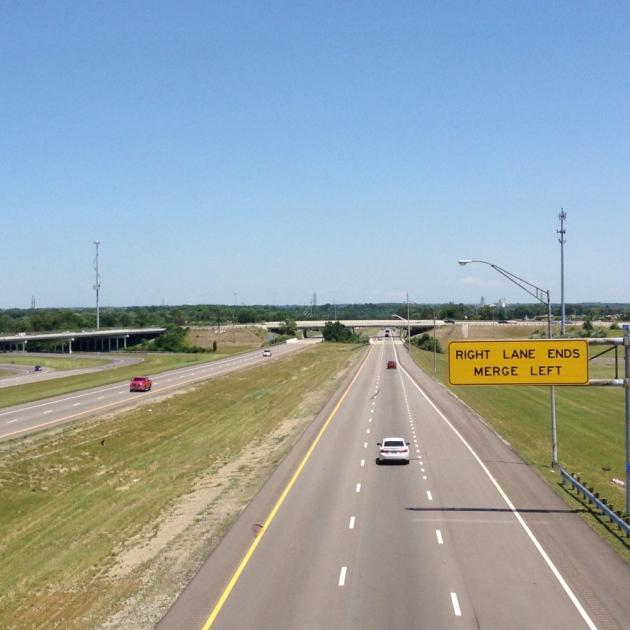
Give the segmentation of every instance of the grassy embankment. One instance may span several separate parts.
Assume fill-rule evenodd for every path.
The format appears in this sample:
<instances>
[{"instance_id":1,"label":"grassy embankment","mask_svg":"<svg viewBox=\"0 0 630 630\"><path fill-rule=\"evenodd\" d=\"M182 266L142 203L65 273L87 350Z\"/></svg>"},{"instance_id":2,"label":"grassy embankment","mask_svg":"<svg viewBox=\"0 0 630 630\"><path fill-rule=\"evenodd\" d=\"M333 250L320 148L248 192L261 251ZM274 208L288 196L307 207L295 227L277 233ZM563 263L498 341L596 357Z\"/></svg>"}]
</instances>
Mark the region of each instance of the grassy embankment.
<instances>
[{"instance_id":1,"label":"grassy embankment","mask_svg":"<svg viewBox=\"0 0 630 630\"><path fill-rule=\"evenodd\" d=\"M212 348L215 341L219 352L229 351L233 353L260 347L266 342L267 334L266 330L262 328L251 326L245 327L225 327L221 328L215 327L192 327L187 330L186 335L186 340L190 345L208 349Z\"/></svg>"},{"instance_id":2,"label":"grassy embankment","mask_svg":"<svg viewBox=\"0 0 630 630\"><path fill-rule=\"evenodd\" d=\"M163 604L176 596L177 579L161 566L152 579L144 579L152 558L135 566L134 571L114 570L126 551L127 541L139 536L150 543L156 538L162 514L197 487L204 477L208 487L238 506L226 514L216 499L196 514L190 526L200 528L191 538L199 546L194 561L199 563L219 536L248 502L295 439L339 385L344 375L364 354L365 347L321 344L295 355L259 367L218 378L195 387L192 392L87 424L66 427L0 445L0 553L0 628L95 628L130 596L140 601L142 589L158 589L152 596ZM180 561L190 551L185 546L177 553L179 564L194 564ZM219 482L223 469L234 465L233 472ZM259 445L259 460L247 460ZM176 510L176 523L184 517Z\"/></svg>"},{"instance_id":3,"label":"grassy embankment","mask_svg":"<svg viewBox=\"0 0 630 630\"><path fill-rule=\"evenodd\" d=\"M613 478L625 479L624 448L624 393L622 388L575 386L557 386L556 394L559 465L577 474L617 508L623 510L625 506L625 490L611 483ZM554 489L557 493L575 507L576 502L559 484L559 473L550 469L551 454L550 437L550 396L548 387L522 386L448 386L448 366L446 354L438 354L436 378L447 386L490 424ZM616 528L606 526L607 521L589 513L585 518L626 560L630 561L630 548L617 534ZM612 378L614 374L614 356L612 352L590 361L590 378ZM532 329L518 330L514 327L502 326L486 330L486 338L525 336L532 333ZM412 356L429 374L433 375L433 353L412 348ZM446 352L448 340L462 337L456 330L450 329L438 335ZM590 356L596 355L604 349L600 346L590 346ZM484 337L482 329L477 329L476 339ZM619 349L621 373L623 349ZM505 334L511 327L513 334Z\"/></svg>"}]
</instances>

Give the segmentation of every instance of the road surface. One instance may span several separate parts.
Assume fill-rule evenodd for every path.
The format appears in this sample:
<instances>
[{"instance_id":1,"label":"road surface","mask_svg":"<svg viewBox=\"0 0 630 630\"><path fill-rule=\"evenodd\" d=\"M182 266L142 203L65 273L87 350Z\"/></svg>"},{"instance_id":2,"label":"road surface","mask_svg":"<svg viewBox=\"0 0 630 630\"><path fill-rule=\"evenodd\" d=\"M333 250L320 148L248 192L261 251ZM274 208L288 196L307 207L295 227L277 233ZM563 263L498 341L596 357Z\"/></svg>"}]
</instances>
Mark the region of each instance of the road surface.
<instances>
[{"instance_id":1,"label":"road surface","mask_svg":"<svg viewBox=\"0 0 630 630\"><path fill-rule=\"evenodd\" d=\"M527 629L630 628L630 569L475 414L413 364L404 350L388 338L371 347L366 360L345 391L340 391L241 516L159 624L158 629L207 628L218 630L336 629L369 630L426 628ZM409 465L376 466L377 442L386 436L403 436L411 442L412 458ZM397 370L385 370L387 360L398 360Z\"/></svg>"},{"instance_id":2,"label":"road surface","mask_svg":"<svg viewBox=\"0 0 630 630\"><path fill-rule=\"evenodd\" d=\"M272 358L262 357L262 349L227 358L165 372L152 376L153 386L150 392L129 392L129 379L119 383L76 392L17 406L0 409L0 440L27 434L31 432L55 426L84 417L111 410L142 401L148 401L168 392L176 391L193 383L241 369L272 361L278 357L301 350L322 340L318 339L285 344L272 347Z\"/></svg>"}]
</instances>

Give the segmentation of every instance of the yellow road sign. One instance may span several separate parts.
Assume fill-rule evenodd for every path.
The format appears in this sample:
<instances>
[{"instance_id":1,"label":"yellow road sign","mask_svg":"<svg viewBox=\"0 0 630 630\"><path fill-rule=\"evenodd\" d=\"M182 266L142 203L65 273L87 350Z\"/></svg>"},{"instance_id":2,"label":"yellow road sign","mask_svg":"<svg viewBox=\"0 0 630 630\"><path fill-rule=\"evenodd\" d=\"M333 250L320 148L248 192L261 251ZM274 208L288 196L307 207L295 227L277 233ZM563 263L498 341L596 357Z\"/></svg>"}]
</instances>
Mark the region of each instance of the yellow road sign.
<instances>
[{"instance_id":1,"label":"yellow road sign","mask_svg":"<svg viewBox=\"0 0 630 630\"><path fill-rule=\"evenodd\" d=\"M564 385L587 384L589 380L588 371L588 342L584 340L570 339L552 339L548 340L492 340L450 341L449 346L449 382L453 385L523 384L538 385Z\"/></svg>"}]
</instances>

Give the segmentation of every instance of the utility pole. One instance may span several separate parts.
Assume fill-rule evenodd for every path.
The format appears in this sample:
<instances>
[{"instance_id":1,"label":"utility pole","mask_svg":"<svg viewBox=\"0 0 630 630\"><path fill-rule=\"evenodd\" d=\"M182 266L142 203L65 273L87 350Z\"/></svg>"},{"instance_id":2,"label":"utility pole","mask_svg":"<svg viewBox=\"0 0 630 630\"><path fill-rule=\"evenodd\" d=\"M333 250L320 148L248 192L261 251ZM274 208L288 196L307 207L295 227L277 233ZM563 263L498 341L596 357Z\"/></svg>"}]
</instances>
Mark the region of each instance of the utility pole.
<instances>
[{"instance_id":1,"label":"utility pole","mask_svg":"<svg viewBox=\"0 0 630 630\"><path fill-rule=\"evenodd\" d=\"M95 261L96 282L93 287L96 293L96 329L98 330L100 327L99 297L100 287L99 262L99 249L100 241L93 241L96 250Z\"/></svg>"},{"instance_id":2,"label":"utility pole","mask_svg":"<svg viewBox=\"0 0 630 630\"><path fill-rule=\"evenodd\" d=\"M234 292L234 306L233 325L232 327L233 331L233 343L235 343L236 324L237 322L237 300L238 296L237 292Z\"/></svg>"},{"instance_id":3,"label":"utility pole","mask_svg":"<svg viewBox=\"0 0 630 630\"><path fill-rule=\"evenodd\" d=\"M564 222L566 219L566 214L562 208L558 217L560 221L560 229L556 232L561 236L558 238L561 248L561 324L560 333L563 337L565 333L565 308L564 285L564 245L566 242L566 236L565 238L566 231L564 228Z\"/></svg>"},{"instance_id":4,"label":"utility pole","mask_svg":"<svg viewBox=\"0 0 630 630\"><path fill-rule=\"evenodd\" d=\"M409 298L409 294L407 292L406 296L407 306L407 330L408 350L410 353L411 349L410 322Z\"/></svg>"},{"instance_id":5,"label":"utility pole","mask_svg":"<svg viewBox=\"0 0 630 630\"><path fill-rule=\"evenodd\" d=\"M437 370L436 365L436 338L435 334L436 326L436 317L435 308L433 308L433 354L434 374Z\"/></svg>"}]
</instances>

